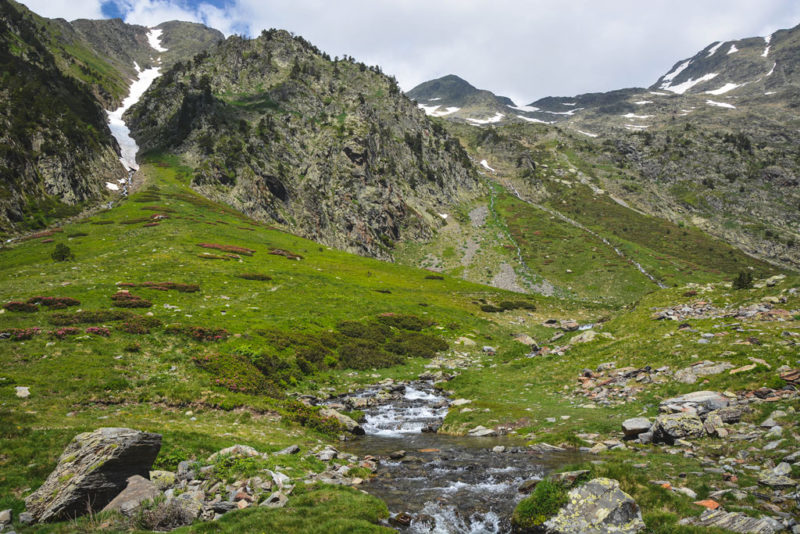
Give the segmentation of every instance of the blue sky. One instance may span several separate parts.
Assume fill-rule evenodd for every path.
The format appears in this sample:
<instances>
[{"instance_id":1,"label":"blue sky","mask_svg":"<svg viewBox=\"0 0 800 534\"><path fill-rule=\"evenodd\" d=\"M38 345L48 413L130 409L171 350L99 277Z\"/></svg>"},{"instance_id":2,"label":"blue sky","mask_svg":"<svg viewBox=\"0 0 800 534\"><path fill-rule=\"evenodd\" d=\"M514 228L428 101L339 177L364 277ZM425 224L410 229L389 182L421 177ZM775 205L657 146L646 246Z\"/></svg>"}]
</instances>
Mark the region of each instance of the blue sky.
<instances>
[{"instance_id":1,"label":"blue sky","mask_svg":"<svg viewBox=\"0 0 800 534\"><path fill-rule=\"evenodd\" d=\"M422 81L449 74L457 74L477 86L510 97L521 105L545 96L563 96L635 86L649 86L678 61L691 56L714 41L767 35L777 29L793 27L800 23L800 0L545 0L31 0L21 1L43 16L69 19L120 17L127 22L153 26L163 21L179 19L202 22L227 34L257 35L263 28L282 28L301 35L332 56L350 55L396 76L405 91Z\"/></svg>"}]
</instances>

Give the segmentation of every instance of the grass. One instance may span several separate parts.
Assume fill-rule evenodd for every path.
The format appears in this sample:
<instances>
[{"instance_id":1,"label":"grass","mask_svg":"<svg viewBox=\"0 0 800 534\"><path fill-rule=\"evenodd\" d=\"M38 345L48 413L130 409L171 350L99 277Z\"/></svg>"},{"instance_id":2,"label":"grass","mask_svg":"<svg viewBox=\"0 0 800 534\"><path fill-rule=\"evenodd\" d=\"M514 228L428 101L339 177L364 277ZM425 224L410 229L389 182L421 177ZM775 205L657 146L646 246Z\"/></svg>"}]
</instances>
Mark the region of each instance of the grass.
<instances>
[{"instance_id":1,"label":"grass","mask_svg":"<svg viewBox=\"0 0 800 534\"><path fill-rule=\"evenodd\" d=\"M641 414L654 416L661 398L700 389L737 391L775 385L777 367L797 364L791 338L782 334L800 327L797 317L779 321L747 320L739 333L732 318L688 320L694 331L678 331L676 322L652 320L652 309L704 299L718 307L750 305L775 296L787 299L775 307L800 310L800 296L787 290L800 284L795 275L770 288L734 291L720 283L645 292L632 286L627 295L638 300L618 309L606 303L514 294L423 270L346 254L256 223L226 207L197 196L183 184L186 168L170 157L153 157L142 169L148 184L118 207L66 226L49 237L65 243L69 235L86 234L69 242L76 259L58 263L49 258L53 245L32 239L0 250L0 302L24 302L36 296L79 299L77 307L28 313L6 310L0 314L0 331L31 331L30 339L0 341L0 508L23 509L23 498L48 475L65 445L78 433L102 426L124 426L162 433L164 445L156 465L173 469L183 459L202 459L224 447L241 442L269 452L296 443L306 448L335 440L336 431L310 409L283 397L297 393L342 392L386 378L409 379L428 369L431 345L447 358L466 353L475 362L446 384L455 397L470 399L469 410L454 407L445 419L444 431L461 434L478 425L511 427L519 440L582 445L587 433L619 437L621 420ZM593 474L616 477L642 507L646 523L656 532L668 532L679 518L700 512L686 497L651 487L648 478L665 478L702 492L722 487L720 477L703 472L701 459L661 454L656 448L635 446L629 451L607 453ZM292 497L282 513L261 509L234 513L218 522L189 527L185 531L214 532L269 528L274 531L381 531L376 519L385 516L385 507L370 497L347 489L320 487ZM725 360L738 367L750 363L753 356L768 362L746 373L714 375L693 386L672 381L644 385L627 403L589 407L576 382L581 370L614 360L618 366L683 368L700 359ZM530 349L511 337L523 331L545 346L556 331L541 324L549 319L606 320L595 329L609 335L571 348L563 355L526 357ZM529 213L509 197L499 196L497 206L533 264L538 258L535 247L523 239L530 231ZM591 261L581 244L587 239L545 222L542 227L554 242L561 238L574 266ZM141 215L141 201L170 209L170 217L157 227L111 224ZM212 262L197 257L198 243L220 244L255 251L228 261ZM110 297L126 286L153 305L149 309L113 309ZM706 438L697 443L713 459L734 454L740 445ZM89 531L98 524L88 519L76 523L45 526L41 532ZM572 274L613 286L625 272L594 274L576 269ZM703 345L697 343L701 332L728 332ZM797 423L786 420L788 447L798 447L791 433ZM64 326L80 329L76 335L50 336ZM30 398L16 398L14 386L30 387ZM289 261L272 250L290 251L303 259ZM764 410L745 415L752 423L764 418ZM779 402L768 408L798 409L797 404ZM86 333L87 328L108 329L109 336ZM455 343L462 336L476 341L475 347ZM578 333L568 333L555 344L565 345ZM758 337L761 345L739 344L749 337ZM497 348L494 355L480 352L483 344ZM647 461L646 470L629 467ZM743 476L740 485L757 483Z\"/></svg>"}]
</instances>

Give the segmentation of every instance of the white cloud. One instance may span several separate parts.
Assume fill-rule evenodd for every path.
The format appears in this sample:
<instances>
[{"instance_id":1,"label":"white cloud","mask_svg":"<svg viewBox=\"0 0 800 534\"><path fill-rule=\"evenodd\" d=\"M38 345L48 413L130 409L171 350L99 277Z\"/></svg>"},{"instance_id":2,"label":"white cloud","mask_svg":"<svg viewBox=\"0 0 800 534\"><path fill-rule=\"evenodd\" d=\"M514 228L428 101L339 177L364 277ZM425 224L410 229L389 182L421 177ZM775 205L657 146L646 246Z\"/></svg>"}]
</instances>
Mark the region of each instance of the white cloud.
<instances>
[{"instance_id":1,"label":"white cloud","mask_svg":"<svg viewBox=\"0 0 800 534\"><path fill-rule=\"evenodd\" d=\"M149 25L176 18L203 22L228 34L236 32L255 35L272 26L298 33L332 56L348 54L369 64L379 64L386 73L395 75L405 91L421 82L453 72L475 85L510 97L521 105L547 95L569 95L634 86L649 86L674 65L712 43L771 33L774 29L791 27L800 22L800 2L789 0L650 0L644 8L640 0L445 0L337 0L229 0L223 8L191 0L113 0L128 5L126 21ZM47 0L48 5L61 2L65 0ZM41 14L52 16L43 6Z\"/></svg>"},{"instance_id":2,"label":"white cloud","mask_svg":"<svg viewBox=\"0 0 800 534\"><path fill-rule=\"evenodd\" d=\"M49 18L63 18L69 20L80 18L94 19L103 18L100 0L21 0L24 5L36 13Z\"/></svg>"}]
</instances>

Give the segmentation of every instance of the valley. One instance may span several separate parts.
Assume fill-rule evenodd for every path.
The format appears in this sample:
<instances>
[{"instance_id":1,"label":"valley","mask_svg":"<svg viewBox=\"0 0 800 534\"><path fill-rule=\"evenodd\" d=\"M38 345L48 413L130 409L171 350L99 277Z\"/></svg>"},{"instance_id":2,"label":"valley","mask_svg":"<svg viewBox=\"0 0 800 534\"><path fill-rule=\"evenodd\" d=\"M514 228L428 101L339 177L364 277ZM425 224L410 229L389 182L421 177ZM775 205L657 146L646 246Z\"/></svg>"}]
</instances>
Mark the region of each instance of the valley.
<instances>
[{"instance_id":1,"label":"valley","mask_svg":"<svg viewBox=\"0 0 800 534\"><path fill-rule=\"evenodd\" d=\"M797 272L797 160L793 54L798 29L710 46L678 64L650 88L541 100L522 106L449 75L402 94L394 78L349 57L333 57L285 30L267 30L250 39L175 20L150 28L115 20L46 20L16 3L0 0L3 74L0 119L4 122L0 211L0 532L540 532L759 533L798 532L800 465L800 276Z\"/></svg>"}]
</instances>

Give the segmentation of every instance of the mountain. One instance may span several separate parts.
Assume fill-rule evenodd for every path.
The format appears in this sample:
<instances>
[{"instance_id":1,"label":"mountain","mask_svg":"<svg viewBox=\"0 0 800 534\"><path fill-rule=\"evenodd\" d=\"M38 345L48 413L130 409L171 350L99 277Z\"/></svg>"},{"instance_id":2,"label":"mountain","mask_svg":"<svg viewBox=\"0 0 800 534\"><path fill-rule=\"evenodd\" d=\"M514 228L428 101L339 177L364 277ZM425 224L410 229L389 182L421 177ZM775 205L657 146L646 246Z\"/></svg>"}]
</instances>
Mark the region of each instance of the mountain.
<instances>
[{"instance_id":1,"label":"mountain","mask_svg":"<svg viewBox=\"0 0 800 534\"><path fill-rule=\"evenodd\" d=\"M631 209L685 226L696 227L755 256L792 269L800 268L800 214L795 207L800 203L800 139L796 109L800 106L800 80L797 76L800 27L775 32L772 36L712 43L691 58L680 61L648 89L635 88L565 97L547 97L529 104L525 113L506 114L491 126L457 118L456 114L443 116L453 131L462 124L493 130L478 136L479 143L464 133L458 135L474 149L469 152L477 162L491 155L512 161L530 161L511 175L518 190L527 190L539 201L547 188L542 187L545 160L537 157L550 149L542 135L557 139L558 146L569 151L573 166L584 171L586 181Z\"/></svg>"},{"instance_id":2,"label":"mountain","mask_svg":"<svg viewBox=\"0 0 800 534\"><path fill-rule=\"evenodd\" d=\"M225 203L260 221L268 221L329 246L387 259L396 240L430 238L443 223L441 214L454 202L471 197L479 188L476 173L459 143L425 115L399 91L395 80L350 59L334 61L303 39L278 30L263 32L257 39L228 38L224 43L190 62L177 64L162 76L125 118L143 151L175 153L189 167L193 187L208 197Z\"/></svg>"},{"instance_id":3,"label":"mountain","mask_svg":"<svg viewBox=\"0 0 800 534\"><path fill-rule=\"evenodd\" d=\"M12 0L0 0L0 39L3 45L2 58L5 75L0 82L0 138L4 151L0 160L0 231L9 232L42 227L53 221L114 197L105 184L115 184L127 178L127 172L119 162L117 141L111 135L104 110L117 108L127 94L131 80L137 78L140 70L158 66L165 69L180 61L185 61L223 39L222 33L196 24L175 21L164 23L155 28L172 48L162 59L148 37L149 28L126 24L119 19L67 21L40 17Z\"/></svg>"},{"instance_id":4,"label":"mountain","mask_svg":"<svg viewBox=\"0 0 800 534\"><path fill-rule=\"evenodd\" d=\"M420 107L430 116L439 117L447 117L452 120L461 120L476 124L487 124L500 121L515 105L511 99L502 96L498 96L487 90L479 90L458 76L448 75L441 78L424 82L407 92L407 96L419 103Z\"/></svg>"}]
</instances>

